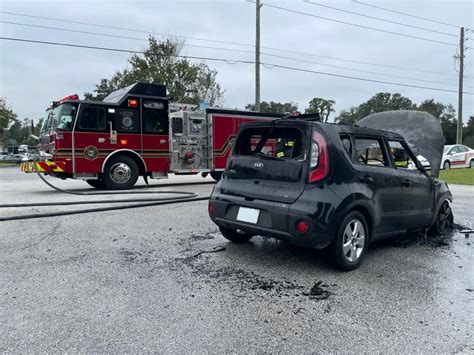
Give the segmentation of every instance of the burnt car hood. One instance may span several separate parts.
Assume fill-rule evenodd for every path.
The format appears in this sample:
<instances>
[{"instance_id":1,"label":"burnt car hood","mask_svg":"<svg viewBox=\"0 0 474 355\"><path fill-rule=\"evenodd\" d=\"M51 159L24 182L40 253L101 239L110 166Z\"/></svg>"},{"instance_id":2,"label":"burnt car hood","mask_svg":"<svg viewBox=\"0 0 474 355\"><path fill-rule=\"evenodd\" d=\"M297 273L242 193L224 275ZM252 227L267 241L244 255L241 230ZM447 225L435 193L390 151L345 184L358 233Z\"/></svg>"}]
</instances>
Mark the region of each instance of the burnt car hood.
<instances>
[{"instance_id":1,"label":"burnt car hood","mask_svg":"<svg viewBox=\"0 0 474 355\"><path fill-rule=\"evenodd\" d=\"M361 119L357 124L362 127L394 132L400 134L408 144L415 155L421 155L429 161L431 168L431 175L435 177L439 177L440 166L442 158L445 141L440 123L438 119L429 113L420 111L399 110L397 111L389 111L372 114Z\"/></svg>"}]
</instances>

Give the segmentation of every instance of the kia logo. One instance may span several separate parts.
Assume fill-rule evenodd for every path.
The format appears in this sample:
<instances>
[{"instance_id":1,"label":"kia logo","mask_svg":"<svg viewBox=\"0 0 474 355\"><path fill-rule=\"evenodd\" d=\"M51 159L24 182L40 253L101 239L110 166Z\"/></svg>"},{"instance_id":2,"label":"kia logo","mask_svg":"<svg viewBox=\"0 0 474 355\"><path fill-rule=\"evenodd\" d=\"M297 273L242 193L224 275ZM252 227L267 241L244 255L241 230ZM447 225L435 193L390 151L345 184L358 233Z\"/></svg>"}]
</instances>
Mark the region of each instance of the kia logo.
<instances>
[{"instance_id":1,"label":"kia logo","mask_svg":"<svg viewBox=\"0 0 474 355\"><path fill-rule=\"evenodd\" d=\"M254 164L255 168L263 168L263 166L264 166L262 162L257 162L255 163Z\"/></svg>"}]
</instances>

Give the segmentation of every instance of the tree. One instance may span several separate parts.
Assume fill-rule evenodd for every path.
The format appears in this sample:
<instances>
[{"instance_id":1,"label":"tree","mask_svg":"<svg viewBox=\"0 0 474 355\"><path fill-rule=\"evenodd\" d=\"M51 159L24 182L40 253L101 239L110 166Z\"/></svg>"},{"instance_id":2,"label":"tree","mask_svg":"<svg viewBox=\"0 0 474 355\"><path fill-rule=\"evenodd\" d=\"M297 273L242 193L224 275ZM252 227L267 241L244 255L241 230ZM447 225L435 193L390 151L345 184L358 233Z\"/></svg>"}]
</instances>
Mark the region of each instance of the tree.
<instances>
[{"instance_id":1,"label":"tree","mask_svg":"<svg viewBox=\"0 0 474 355\"><path fill-rule=\"evenodd\" d=\"M11 125L6 133L6 136L8 140L12 140L16 141L16 144L25 144L27 141L29 137L29 124L30 120L26 119L22 122L19 120L17 120Z\"/></svg>"},{"instance_id":2,"label":"tree","mask_svg":"<svg viewBox=\"0 0 474 355\"><path fill-rule=\"evenodd\" d=\"M440 122L447 145L456 143L457 129L457 125L456 112L454 108L451 104L445 105L440 102L435 102L433 98L428 100L424 100L416 109L422 111L428 112L437 118Z\"/></svg>"},{"instance_id":3,"label":"tree","mask_svg":"<svg viewBox=\"0 0 474 355\"><path fill-rule=\"evenodd\" d=\"M6 98L0 97L0 144L6 146L9 144L9 139L15 139L10 137L10 129L18 123L21 127L21 123L18 121L17 116L11 108L6 102Z\"/></svg>"},{"instance_id":4,"label":"tree","mask_svg":"<svg viewBox=\"0 0 474 355\"><path fill-rule=\"evenodd\" d=\"M22 121L18 119L16 114L7 103L5 98L0 98L0 144L7 146L13 141L18 145L22 144L35 145L38 143L30 135L32 129L31 126L31 120L26 118ZM34 129L32 134L38 135L43 120L41 119Z\"/></svg>"},{"instance_id":5,"label":"tree","mask_svg":"<svg viewBox=\"0 0 474 355\"><path fill-rule=\"evenodd\" d=\"M305 111L306 114L311 113L319 113L321 117L323 122L328 122L329 115L336 110L334 110L335 101L333 100L328 100L323 98L317 97L316 97L309 101L308 109L307 107Z\"/></svg>"},{"instance_id":6,"label":"tree","mask_svg":"<svg viewBox=\"0 0 474 355\"><path fill-rule=\"evenodd\" d=\"M221 87L216 81L217 71L211 69L204 63L191 63L188 59L179 57L183 44L170 39L158 40L150 35L148 47L143 54L134 54L128 61L129 67L121 71L116 71L111 79L101 79L93 93L85 93L86 99L101 100L110 92L119 88L138 82L161 84L166 84L171 99L176 102L195 104L205 101L213 105L221 104L224 92Z\"/></svg>"},{"instance_id":7,"label":"tree","mask_svg":"<svg viewBox=\"0 0 474 355\"><path fill-rule=\"evenodd\" d=\"M41 128L43 123L44 118L39 118L35 126L33 122L33 121L28 119L24 119L24 125L26 129L27 127L28 133L28 138L20 144L26 144L31 147L32 146L37 146L38 144L38 140L32 137L32 135L39 137Z\"/></svg>"},{"instance_id":8,"label":"tree","mask_svg":"<svg viewBox=\"0 0 474 355\"><path fill-rule=\"evenodd\" d=\"M264 101L260 103L260 112L267 113L287 114L291 114L292 112L297 111L297 106L295 103L291 102L284 103L276 102L273 101L267 102ZM249 110L255 111L255 105L253 104L248 104L244 107Z\"/></svg>"},{"instance_id":9,"label":"tree","mask_svg":"<svg viewBox=\"0 0 474 355\"><path fill-rule=\"evenodd\" d=\"M13 111L6 101L6 98L0 96L0 138L2 142L2 143L6 143L5 140L6 139L5 134L7 129L11 124L17 120L17 116Z\"/></svg>"},{"instance_id":10,"label":"tree","mask_svg":"<svg viewBox=\"0 0 474 355\"><path fill-rule=\"evenodd\" d=\"M385 93L379 92L367 101L361 104L357 107L352 107L348 110L343 110L335 119L334 121L349 124L353 124L372 113L394 110L410 110L415 108L416 106L409 98L405 97L398 93L393 94L386 92Z\"/></svg>"},{"instance_id":11,"label":"tree","mask_svg":"<svg viewBox=\"0 0 474 355\"><path fill-rule=\"evenodd\" d=\"M474 149L474 115L470 115L469 119L466 126L463 130L463 144L473 149Z\"/></svg>"}]
</instances>

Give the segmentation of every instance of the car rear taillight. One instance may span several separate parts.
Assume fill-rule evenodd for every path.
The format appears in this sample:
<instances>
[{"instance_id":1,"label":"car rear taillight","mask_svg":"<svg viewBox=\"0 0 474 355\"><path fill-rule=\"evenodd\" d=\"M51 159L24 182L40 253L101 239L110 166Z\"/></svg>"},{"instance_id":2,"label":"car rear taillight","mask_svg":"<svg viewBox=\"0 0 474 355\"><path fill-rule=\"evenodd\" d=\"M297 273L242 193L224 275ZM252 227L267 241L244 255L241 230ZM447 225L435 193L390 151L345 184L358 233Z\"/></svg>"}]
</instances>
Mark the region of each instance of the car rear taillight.
<instances>
[{"instance_id":1,"label":"car rear taillight","mask_svg":"<svg viewBox=\"0 0 474 355\"><path fill-rule=\"evenodd\" d=\"M309 230L309 223L303 220L301 220L296 223L296 229L299 233L304 234L306 234Z\"/></svg>"},{"instance_id":2,"label":"car rear taillight","mask_svg":"<svg viewBox=\"0 0 474 355\"><path fill-rule=\"evenodd\" d=\"M208 207L208 211L209 215L213 215L215 211L215 208L213 204L211 203L209 203Z\"/></svg>"},{"instance_id":3,"label":"car rear taillight","mask_svg":"<svg viewBox=\"0 0 474 355\"><path fill-rule=\"evenodd\" d=\"M323 179L328 175L329 171L329 157L326 140L321 133L315 131L312 136L311 151L310 159L309 184Z\"/></svg>"}]
</instances>

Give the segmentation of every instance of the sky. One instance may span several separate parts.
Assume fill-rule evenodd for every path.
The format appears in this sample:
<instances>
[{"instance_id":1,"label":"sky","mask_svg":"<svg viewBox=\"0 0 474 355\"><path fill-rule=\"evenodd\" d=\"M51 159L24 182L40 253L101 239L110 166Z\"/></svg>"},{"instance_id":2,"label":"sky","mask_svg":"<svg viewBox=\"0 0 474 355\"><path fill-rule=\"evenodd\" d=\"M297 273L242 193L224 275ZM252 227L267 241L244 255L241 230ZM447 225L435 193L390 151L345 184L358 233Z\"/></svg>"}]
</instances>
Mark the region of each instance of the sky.
<instances>
[{"instance_id":1,"label":"sky","mask_svg":"<svg viewBox=\"0 0 474 355\"><path fill-rule=\"evenodd\" d=\"M261 1L265 4L261 9L261 62L261 101L295 102L302 111L314 96L336 100L336 112L362 103L378 92L398 92L417 103L432 98L447 104L458 105L458 76L453 58L459 46L459 26L473 28L474 1L470 0L440 1L360 0L358 1L455 25L448 26L373 8L350 0L310 0L315 3L423 28L430 31L395 24L298 1ZM254 61L255 23L255 4L246 0L210 1L195 0L153 1L13 1L1 0L0 5L0 37L59 42L133 50L144 50L149 31L160 38L164 35L187 37L182 55L222 58L228 62L206 62L210 67L218 71L217 80L225 90L224 107L243 108L255 99L255 65L235 61ZM123 53L0 40L0 96L4 97L21 119L42 117L49 102L77 92L83 98L83 93L92 91L101 78L110 78L115 71L126 68L130 53ZM469 30L465 63L465 92L474 92L474 33ZM279 68L271 65L280 65L324 73L454 91L448 92L393 85ZM464 123L474 111L474 94L464 93ZM345 22L437 41L432 42L360 27L340 22ZM10 13L45 17L87 23L88 25L14 15ZM65 29L134 38L128 39L64 31ZM94 26L89 24L135 29L135 32ZM63 30L29 27L24 24L59 28ZM287 12L272 6L293 10Z\"/></svg>"}]
</instances>

